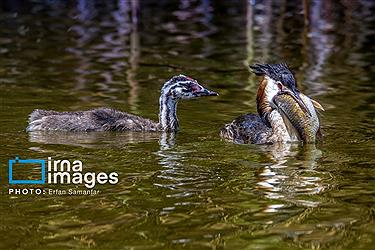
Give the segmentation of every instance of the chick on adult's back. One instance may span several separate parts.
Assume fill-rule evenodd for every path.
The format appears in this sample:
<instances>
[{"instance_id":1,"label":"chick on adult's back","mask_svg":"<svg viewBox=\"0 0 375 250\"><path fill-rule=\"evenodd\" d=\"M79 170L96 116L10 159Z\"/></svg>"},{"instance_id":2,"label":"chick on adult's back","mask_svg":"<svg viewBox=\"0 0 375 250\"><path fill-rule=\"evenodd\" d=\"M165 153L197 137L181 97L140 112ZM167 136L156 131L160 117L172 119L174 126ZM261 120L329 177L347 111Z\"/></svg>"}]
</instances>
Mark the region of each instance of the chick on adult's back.
<instances>
[{"instance_id":1,"label":"chick on adult's back","mask_svg":"<svg viewBox=\"0 0 375 250\"><path fill-rule=\"evenodd\" d=\"M230 123L226 124L220 131L220 135L227 140L237 143L244 144L258 144L282 142L297 141L311 142L315 141L316 134L319 129L319 120L315 111L314 105L322 108L319 104L301 93L297 88L294 76L286 64L255 64L250 66L254 73L261 77L257 93L256 101L258 114L246 114L238 117Z\"/></svg>"},{"instance_id":2,"label":"chick on adult's back","mask_svg":"<svg viewBox=\"0 0 375 250\"><path fill-rule=\"evenodd\" d=\"M29 115L29 124L26 131L83 131L87 132L92 131L143 131L147 132L160 131L175 131L179 130L179 125L176 112L178 101L182 99L190 99L205 96L218 96L216 92L209 90L202 86L195 80L189 77L182 75L173 77L162 86L159 102L160 106L159 115L159 123L152 120L123 112L109 108L100 108L86 111L70 112L62 112L36 109Z\"/></svg>"}]
</instances>

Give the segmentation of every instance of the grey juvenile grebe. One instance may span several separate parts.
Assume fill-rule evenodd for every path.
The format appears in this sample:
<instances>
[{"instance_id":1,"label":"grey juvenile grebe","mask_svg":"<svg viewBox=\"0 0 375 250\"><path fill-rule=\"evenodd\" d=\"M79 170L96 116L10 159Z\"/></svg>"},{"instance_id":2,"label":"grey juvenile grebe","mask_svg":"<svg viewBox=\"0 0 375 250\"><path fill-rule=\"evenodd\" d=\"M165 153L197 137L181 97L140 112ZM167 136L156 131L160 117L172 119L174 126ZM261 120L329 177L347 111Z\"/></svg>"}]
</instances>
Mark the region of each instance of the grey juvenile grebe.
<instances>
[{"instance_id":1,"label":"grey juvenile grebe","mask_svg":"<svg viewBox=\"0 0 375 250\"><path fill-rule=\"evenodd\" d=\"M178 131L179 125L176 112L177 104L180 99L190 99L203 96L217 96L218 94L203 87L195 80L189 77L182 75L172 77L161 89L159 118L159 122L155 122L151 120L112 109L108 108L100 108L88 111L70 112L63 112L40 110L34 110L29 117L29 125L26 130L27 132L36 131L150 131Z\"/></svg>"},{"instance_id":2,"label":"grey juvenile grebe","mask_svg":"<svg viewBox=\"0 0 375 250\"><path fill-rule=\"evenodd\" d=\"M220 134L223 138L237 143L246 144L259 144L294 141L300 140L307 142L311 142L315 141L316 135L319 131L319 121L314 107L324 110L320 104L301 93L296 86L296 80L286 64L255 64L250 66L255 74L262 77L258 89L256 101L258 114L248 114L239 116L231 123L226 125L221 129ZM294 107L292 101L284 95L289 95L294 101ZM286 110L290 112L297 112L292 114L287 114ZM301 122L297 119L303 119L307 121ZM310 126L308 129L302 126ZM290 103L283 103L284 100ZM305 133L306 129L310 133ZM304 115L300 115L301 111Z\"/></svg>"}]
</instances>

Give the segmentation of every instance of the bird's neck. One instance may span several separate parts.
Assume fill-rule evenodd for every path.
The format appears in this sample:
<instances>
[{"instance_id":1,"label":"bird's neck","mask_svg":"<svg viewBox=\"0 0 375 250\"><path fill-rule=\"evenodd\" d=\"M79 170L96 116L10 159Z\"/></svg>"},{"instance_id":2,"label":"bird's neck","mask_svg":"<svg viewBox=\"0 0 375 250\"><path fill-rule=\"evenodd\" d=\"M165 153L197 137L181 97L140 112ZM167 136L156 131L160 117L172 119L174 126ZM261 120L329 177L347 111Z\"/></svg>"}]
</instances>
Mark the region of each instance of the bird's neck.
<instances>
[{"instance_id":1,"label":"bird's neck","mask_svg":"<svg viewBox=\"0 0 375 250\"><path fill-rule=\"evenodd\" d=\"M271 125L268 117L272 110L272 109L269 103L269 87L267 83L267 77L263 77L261 80L258 88L256 101L257 105L257 110L259 115L262 119L265 124L270 127Z\"/></svg>"},{"instance_id":2,"label":"bird's neck","mask_svg":"<svg viewBox=\"0 0 375 250\"><path fill-rule=\"evenodd\" d=\"M179 123L177 117L176 108L177 110L177 100L172 98L170 95L163 93L160 97L159 101L160 105L159 116L159 127L160 125L162 131L175 131L179 130Z\"/></svg>"}]
</instances>

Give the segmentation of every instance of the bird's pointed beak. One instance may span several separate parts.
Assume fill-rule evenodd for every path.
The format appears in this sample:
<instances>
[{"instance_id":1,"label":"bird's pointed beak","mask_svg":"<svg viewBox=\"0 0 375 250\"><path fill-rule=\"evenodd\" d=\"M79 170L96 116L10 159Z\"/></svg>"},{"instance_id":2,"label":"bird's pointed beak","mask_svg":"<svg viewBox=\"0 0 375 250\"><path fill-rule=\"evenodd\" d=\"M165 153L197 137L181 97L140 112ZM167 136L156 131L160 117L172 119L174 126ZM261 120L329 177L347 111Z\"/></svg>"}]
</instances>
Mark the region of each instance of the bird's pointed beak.
<instances>
[{"instance_id":1,"label":"bird's pointed beak","mask_svg":"<svg viewBox=\"0 0 375 250\"><path fill-rule=\"evenodd\" d=\"M216 92L208 89L204 87L203 87L198 91L194 92L194 94L196 97L207 96L218 96L220 95Z\"/></svg>"}]
</instances>

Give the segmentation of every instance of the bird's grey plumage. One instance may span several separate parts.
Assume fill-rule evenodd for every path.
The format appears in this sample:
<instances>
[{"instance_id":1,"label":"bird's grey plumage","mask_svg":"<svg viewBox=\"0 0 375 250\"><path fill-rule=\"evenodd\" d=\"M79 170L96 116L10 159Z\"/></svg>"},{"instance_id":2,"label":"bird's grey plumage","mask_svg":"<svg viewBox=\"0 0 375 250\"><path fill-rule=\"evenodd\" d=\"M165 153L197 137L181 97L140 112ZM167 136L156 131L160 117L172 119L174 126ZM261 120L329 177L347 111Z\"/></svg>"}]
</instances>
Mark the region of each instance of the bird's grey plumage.
<instances>
[{"instance_id":1,"label":"bird's grey plumage","mask_svg":"<svg viewBox=\"0 0 375 250\"><path fill-rule=\"evenodd\" d=\"M268 143L268 139L272 134L272 129L265 124L259 115L255 114L245 114L238 117L233 121L231 123L227 124L221 129L220 134L224 139L230 140L235 143L242 144L263 144Z\"/></svg>"},{"instance_id":2,"label":"bird's grey plumage","mask_svg":"<svg viewBox=\"0 0 375 250\"><path fill-rule=\"evenodd\" d=\"M140 117L123 112L108 108L99 108L94 110L74 112L62 112L42 110L38 109L33 111L30 115L29 120L29 125L26 131L83 131L87 132L94 131L125 131L129 130L134 131L156 131L160 130L159 124L151 120Z\"/></svg>"}]
</instances>

